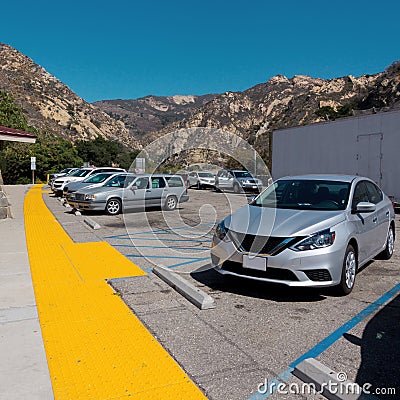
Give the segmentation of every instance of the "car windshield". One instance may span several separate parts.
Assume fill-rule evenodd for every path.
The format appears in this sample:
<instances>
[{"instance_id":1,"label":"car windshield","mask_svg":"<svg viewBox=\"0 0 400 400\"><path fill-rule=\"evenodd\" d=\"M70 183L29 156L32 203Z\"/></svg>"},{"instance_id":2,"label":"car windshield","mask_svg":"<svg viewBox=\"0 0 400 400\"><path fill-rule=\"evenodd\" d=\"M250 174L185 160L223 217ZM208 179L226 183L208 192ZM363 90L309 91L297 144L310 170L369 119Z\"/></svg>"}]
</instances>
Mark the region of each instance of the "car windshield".
<instances>
[{"instance_id":1,"label":"car windshield","mask_svg":"<svg viewBox=\"0 0 400 400\"><path fill-rule=\"evenodd\" d=\"M107 173L101 174L103 173L99 173L91 176L87 178L82 182L87 183L101 183L111 176L111 174Z\"/></svg>"},{"instance_id":2,"label":"car windshield","mask_svg":"<svg viewBox=\"0 0 400 400\"><path fill-rule=\"evenodd\" d=\"M247 171L233 171L233 175L234 174L236 178L252 178L252 175Z\"/></svg>"},{"instance_id":3,"label":"car windshield","mask_svg":"<svg viewBox=\"0 0 400 400\"><path fill-rule=\"evenodd\" d=\"M108 181L103 185L106 187L116 187L123 188L127 177L127 175L118 175Z\"/></svg>"},{"instance_id":4,"label":"car windshield","mask_svg":"<svg viewBox=\"0 0 400 400\"><path fill-rule=\"evenodd\" d=\"M212 178L213 176L211 173L207 172L200 172L198 173L199 177L205 177Z\"/></svg>"},{"instance_id":5,"label":"car windshield","mask_svg":"<svg viewBox=\"0 0 400 400\"><path fill-rule=\"evenodd\" d=\"M83 177L87 175L91 170L81 169L79 169L77 170L70 175L70 176L79 177Z\"/></svg>"},{"instance_id":6,"label":"car windshield","mask_svg":"<svg viewBox=\"0 0 400 400\"><path fill-rule=\"evenodd\" d=\"M347 206L351 184L347 182L336 181L316 180L298 179L290 180L286 179L277 181L270 186L257 198L250 204L254 206L303 210L344 210Z\"/></svg>"}]
</instances>

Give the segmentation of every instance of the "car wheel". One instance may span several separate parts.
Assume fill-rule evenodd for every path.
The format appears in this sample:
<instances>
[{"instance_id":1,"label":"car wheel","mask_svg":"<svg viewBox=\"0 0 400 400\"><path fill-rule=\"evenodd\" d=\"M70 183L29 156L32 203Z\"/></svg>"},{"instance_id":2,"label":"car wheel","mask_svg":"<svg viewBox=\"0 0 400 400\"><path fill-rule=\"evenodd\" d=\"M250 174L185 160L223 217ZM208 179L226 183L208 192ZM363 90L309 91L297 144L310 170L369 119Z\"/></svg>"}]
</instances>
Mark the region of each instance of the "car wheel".
<instances>
[{"instance_id":1,"label":"car wheel","mask_svg":"<svg viewBox=\"0 0 400 400\"><path fill-rule=\"evenodd\" d=\"M240 188L238 184L236 182L233 187L233 189L234 193L238 193L240 192Z\"/></svg>"},{"instance_id":2,"label":"car wheel","mask_svg":"<svg viewBox=\"0 0 400 400\"><path fill-rule=\"evenodd\" d=\"M178 201L176 197L174 196L169 196L166 200L164 207L165 210L169 211L173 211L177 207Z\"/></svg>"},{"instance_id":3,"label":"car wheel","mask_svg":"<svg viewBox=\"0 0 400 400\"><path fill-rule=\"evenodd\" d=\"M338 294L342 295L346 295L350 293L354 286L356 277L357 269L357 255L352 245L348 245L344 257L342 271L340 284L337 286L337 290Z\"/></svg>"},{"instance_id":4,"label":"car wheel","mask_svg":"<svg viewBox=\"0 0 400 400\"><path fill-rule=\"evenodd\" d=\"M199 180L197 183L197 186L196 186L199 191L201 189L201 185Z\"/></svg>"},{"instance_id":5,"label":"car wheel","mask_svg":"<svg viewBox=\"0 0 400 400\"><path fill-rule=\"evenodd\" d=\"M394 237L393 226L390 226L389 229L387 237L386 245L385 249L381 252L379 256L383 259L388 260L392 257L394 250Z\"/></svg>"},{"instance_id":6,"label":"car wheel","mask_svg":"<svg viewBox=\"0 0 400 400\"><path fill-rule=\"evenodd\" d=\"M106 213L109 215L116 215L120 213L121 211L122 206L121 205L121 201L118 199L111 199L107 201L106 206Z\"/></svg>"}]
</instances>

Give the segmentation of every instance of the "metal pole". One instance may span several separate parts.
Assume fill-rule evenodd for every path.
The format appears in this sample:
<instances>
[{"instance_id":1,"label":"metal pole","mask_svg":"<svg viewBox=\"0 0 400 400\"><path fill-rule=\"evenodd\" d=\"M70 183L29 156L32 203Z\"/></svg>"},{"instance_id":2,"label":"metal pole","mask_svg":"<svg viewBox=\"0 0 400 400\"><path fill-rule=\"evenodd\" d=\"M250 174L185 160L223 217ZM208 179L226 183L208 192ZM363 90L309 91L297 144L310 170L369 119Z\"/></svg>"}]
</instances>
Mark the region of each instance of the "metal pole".
<instances>
[{"instance_id":1,"label":"metal pole","mask_svg":"<svg viewBox=\"0 0 400 400\"><path fill-rule=\"evenodd\" d=\"M254 150L254 177L256 177L257 171L257 153L255 149Z\"/></svg>"},{"instance_id":2,"label":"metal pole","mask_svg":"<svg viewBox=\"0 0 400 400\"><path fill-rule=\"evenodd\" d=\"M35 183L34 178L34 171L32 168L32 184L34 184Z\"/></svg>"}]
</instances>

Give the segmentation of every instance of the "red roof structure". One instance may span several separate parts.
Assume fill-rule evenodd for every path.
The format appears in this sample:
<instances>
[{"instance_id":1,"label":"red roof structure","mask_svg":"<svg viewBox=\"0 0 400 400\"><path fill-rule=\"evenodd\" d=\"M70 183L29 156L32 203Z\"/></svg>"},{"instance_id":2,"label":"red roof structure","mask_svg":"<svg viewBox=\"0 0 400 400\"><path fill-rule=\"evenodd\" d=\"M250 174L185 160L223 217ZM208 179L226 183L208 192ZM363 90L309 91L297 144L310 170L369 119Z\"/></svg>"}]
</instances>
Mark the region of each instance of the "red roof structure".
<instances>
[{"instance_id":1,"label":"red roof structure","mask_svg":"<svg viewBox=\"0 0 400 400\"><path fill-rule=\"evenodd\" d=\"M0 140L7 141L21 142L30 143L35 143L37 136L31 133L2 126L0 126Z\"/></svg>"}]
</instances>

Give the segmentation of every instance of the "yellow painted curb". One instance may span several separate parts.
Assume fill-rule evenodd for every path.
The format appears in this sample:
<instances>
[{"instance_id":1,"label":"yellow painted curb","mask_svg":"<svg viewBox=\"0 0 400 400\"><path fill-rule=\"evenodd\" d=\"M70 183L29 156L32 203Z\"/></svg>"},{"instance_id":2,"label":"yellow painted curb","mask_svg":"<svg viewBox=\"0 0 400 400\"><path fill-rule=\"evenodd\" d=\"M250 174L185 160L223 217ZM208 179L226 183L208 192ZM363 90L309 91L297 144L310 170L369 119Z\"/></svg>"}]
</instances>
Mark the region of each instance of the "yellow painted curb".
<instances>
[{"instance_id":1,"label":"yellow painted curb","mask_svg":"<svg viewBox=\"0 0 400 400\"><path fill-rule=\"evenodd\" d=\"M26 195L24 207L26 238L33 282L39 316L55 399L96 399L123 399L128 397L141 400L172 399L207 399L204 395L113 291L105 280L109 278L144 275L143 271L105 242L75 244L69 237L47 208L42 198L42 186L36 185Z\"/></svg>"}]
</instances>

